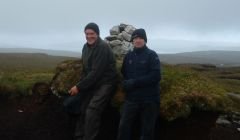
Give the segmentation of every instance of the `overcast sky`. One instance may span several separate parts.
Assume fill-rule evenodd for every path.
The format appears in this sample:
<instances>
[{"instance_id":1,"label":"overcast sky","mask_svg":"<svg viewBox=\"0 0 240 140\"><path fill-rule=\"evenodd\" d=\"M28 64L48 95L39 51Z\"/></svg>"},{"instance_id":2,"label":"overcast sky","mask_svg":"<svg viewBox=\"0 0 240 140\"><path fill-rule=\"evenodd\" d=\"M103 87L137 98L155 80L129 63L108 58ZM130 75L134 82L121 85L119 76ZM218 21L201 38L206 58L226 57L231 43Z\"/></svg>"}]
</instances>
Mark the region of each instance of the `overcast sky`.
<instances>
[{"instance_id":1,"label":"overcast sky","mask_svg":"<svg viewBox=\"0 0 240 140\"><path fill-rule=\"evenodd\" d=\"M0 47L25 47L81 51L82 46L85 41L83 30L85 25L89 22L95 22L99 25L102 38L106 37L109 33L109 29L113 26L121 23L125 23L133 25L138 28L145 28L149 39L148 46L161 53L169 53L186 51L207 50L216 49L221 50L240 50L240 0L130 0L50 0L0 0Z\"/></svg>"}]
</instances>

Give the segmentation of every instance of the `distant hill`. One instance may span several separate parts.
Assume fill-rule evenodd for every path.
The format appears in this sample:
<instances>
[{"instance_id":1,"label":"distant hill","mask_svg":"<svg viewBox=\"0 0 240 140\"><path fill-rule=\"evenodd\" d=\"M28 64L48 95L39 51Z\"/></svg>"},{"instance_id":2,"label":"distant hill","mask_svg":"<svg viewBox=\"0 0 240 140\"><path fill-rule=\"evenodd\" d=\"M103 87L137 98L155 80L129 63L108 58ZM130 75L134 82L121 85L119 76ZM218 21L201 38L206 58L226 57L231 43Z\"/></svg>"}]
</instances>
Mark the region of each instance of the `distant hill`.
<instances>
[{"instance_id":1,"label":"distant hill","mask_svg":"<svg viewBox=\"0 0 240 140\"><path fill-rule=\"evenodd\" d=\"M212 64L218 66L230 67L233 66L240 66L240 51L197 51L193 52L189 52L172 54L159 54L161 61L165 63L174 64L190 64L188 63L195 64ZM78 52L69 51L53 50L37 49L29 48L0 48L0 53L19 53L26 54L26 56L28 52L29 54L33 53L44 54L50 55L47 57L54 56L60 56L76 58L80 58L81 56L82 55Z\"/></svg>"},{"instance_id":2,"label":"distant hill","mask_svg":"<svg viewBox=\"0 0 240 140\"><path fill-rule=\"evenodd\" d=\"M39 53L46 54L54 56L60 56L75 57L81 57L81 53L77 52L70 51L54 50L41 49L27 48L0 48L0 53Z\"/></svg>"},{"instance_id":3,"label":"distant hill","mask_svg":"<svg viewBox=\"0 0 240 140\"><path fill-rule=\"evenodd\" d=\"M56 65L65 60L74 59L76 59L76 57L69 57L57 56L53 56L45 54L37 53L0 53L0 72L1 70L5 71L9 71L25 70L39 70L43 69L47 70L51 70L55 69Z\"/></svg>"},{"instance_id":4,"label":"distant hill","mask_svg":"<svg viewBox=\"0 0 240 140\"><path fill-rule=\"evenodd\" d=\"M206 64L213 64L217 66L240 66L240 51L197 51L195 52L189 52L173 54L161 54L159 55L162 62L173 64L191 63Z\"/></svg>"}]
</instances>

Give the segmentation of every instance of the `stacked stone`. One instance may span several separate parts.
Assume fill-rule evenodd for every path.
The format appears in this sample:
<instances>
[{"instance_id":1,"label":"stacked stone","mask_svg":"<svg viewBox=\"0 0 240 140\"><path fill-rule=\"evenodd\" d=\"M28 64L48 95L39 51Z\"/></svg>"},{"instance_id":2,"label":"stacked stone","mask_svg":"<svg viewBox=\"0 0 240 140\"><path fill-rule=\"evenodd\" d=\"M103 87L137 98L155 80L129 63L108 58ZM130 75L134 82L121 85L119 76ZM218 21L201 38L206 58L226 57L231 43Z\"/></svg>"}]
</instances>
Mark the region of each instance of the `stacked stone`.
<instances>
[{"instance_id":1,"label":"stacked stone","mask_svg":"<svg viewBox=\"0 0 240 140\"><path fill-rule=\"evenodd\" d=\"M129 25L121 23L120 25L114 26L110 29L110 36L107 36L105 39L105 41L109 44L113 51L115 55L119 56L123 56L129 51L133 49L133 46L131 42L131 36L133 32L136 28L131 25Z\"/></svg>"}]
</instances>

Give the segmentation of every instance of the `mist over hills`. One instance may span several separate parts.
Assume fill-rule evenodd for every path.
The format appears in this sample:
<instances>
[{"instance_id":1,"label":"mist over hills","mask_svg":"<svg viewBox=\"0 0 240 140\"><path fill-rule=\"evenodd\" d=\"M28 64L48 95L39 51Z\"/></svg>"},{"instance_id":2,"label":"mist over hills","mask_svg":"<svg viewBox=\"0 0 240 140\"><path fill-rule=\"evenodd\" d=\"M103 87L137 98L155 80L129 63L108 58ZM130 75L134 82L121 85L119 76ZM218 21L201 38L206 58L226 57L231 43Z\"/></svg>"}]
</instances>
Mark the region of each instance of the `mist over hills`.
<instances>
[{"instance_id":1,"label":"mist over hills","mask_svg":"<svg viewBox=\"0 0 240 140\"><path fill-rule=\"evenodd\" d=\"M162 62L164 62L172 64L192 63L205 64L213 64L217 66L240 66L240 51L217 51L213 50L215 51L202 51L190 52L171 54L161 54L159 55Z\"/></svg>"},{"instance_id":2,"label":"mist over hills","mask_svg":"<svg viewBox=\"0 0 240 140\"><path fill-rule=\"evenodd\" d=\"M55 50L43 49L27 48L0 48L0 53L39 53L55 56L59 56L74 57L79 57L79 58L81 57L81 53L79 52L70 51L60 50Z\"/></svg>"},{"instance_id":3,"label":"mist over hills","mask_svg":"<svg viewBox=\"0 0 240 140\"><path fill-rule=\"evenodd\" d=\"M240 51L231 51L215 50L212 50L208 51L201 51L189 52L170 54L159 54L160 60L165 63L174 64L212 64L218 66L240 66ZM22 56L24 55L36 53L39 54L44 54L52 56L60 56L67 57L80 58L82 53L78 52L71 51L55 50L40 49L26 48L0 48L0 54L3 58L2 54L12 54L9 56L13 56L13 54L17 55L17 54Z\"/></svg>"}]
</instances>

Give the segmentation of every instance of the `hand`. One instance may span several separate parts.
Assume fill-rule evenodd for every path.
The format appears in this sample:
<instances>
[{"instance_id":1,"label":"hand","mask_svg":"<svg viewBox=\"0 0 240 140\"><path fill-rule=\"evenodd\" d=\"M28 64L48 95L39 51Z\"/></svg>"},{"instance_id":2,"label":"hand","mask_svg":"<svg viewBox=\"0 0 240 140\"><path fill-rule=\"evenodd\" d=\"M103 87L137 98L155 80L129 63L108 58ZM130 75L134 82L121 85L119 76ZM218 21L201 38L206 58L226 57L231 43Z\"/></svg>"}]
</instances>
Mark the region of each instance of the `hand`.
<instances>
[{"instance_id":1,"label":"hand","mask_svg":"<svg viewBox=\"0 0 240 140\"><path fill-rule=\"evenodd\" d=\"M75 86L73 87L68 91L71 96L73 96L79 93L79 89Z\"/></svg>"},{"instance_id":2,"label":"hand","mask_svg":"<svg viewBox=\"0 0 240 140\"><path fill-rule=\"evenodd\" d=\"M130 79L128 80L124 80L123 83L123 89L127 91L128 91L133 89L135 84L135 80L134 79Z\"/></svg>"}]
</instances>

